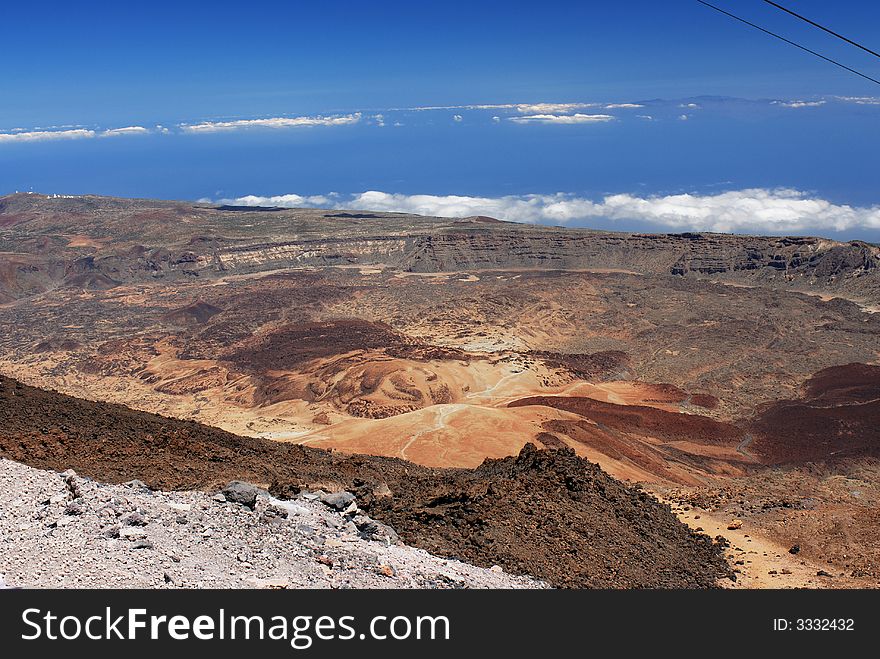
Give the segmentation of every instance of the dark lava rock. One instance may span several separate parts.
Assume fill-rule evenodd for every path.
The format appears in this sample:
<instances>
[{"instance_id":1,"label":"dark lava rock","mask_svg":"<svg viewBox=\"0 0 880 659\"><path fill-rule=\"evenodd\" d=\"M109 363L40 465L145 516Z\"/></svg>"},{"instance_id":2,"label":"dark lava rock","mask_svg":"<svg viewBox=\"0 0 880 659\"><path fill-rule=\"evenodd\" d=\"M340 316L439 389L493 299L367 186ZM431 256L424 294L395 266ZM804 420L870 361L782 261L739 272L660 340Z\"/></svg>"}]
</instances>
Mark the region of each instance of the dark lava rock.
<instances>
[{"instance_id":1,"label":"dark lava rock","mask_svg":"<svg viewBox=\"0 0 880 659\"><path fill-rule=\"evenodd\" d=\"M120 527L117 525L113 525L103 530L102 533L103 537L110 539L115 539L119 538L120 532Z\"/></svg>"},{"instance_id":2,"label":"dark lava rock","mask_svg":"<svg viewBox=\"0 0 880 659\"><path fill-rule=\"evenodd\" d=\"M338 511L343 511L357 498L351 492L344 491L327 494L322 494L319 499L326 505Z\"/></svg>"},{"instance_id":3,"label":"dark lava rock","mask_svg":"<svg viewBox=\"0 0 880 659\"><path fill-rule=\"evenodd\" d=\"M289 514L287 510L281 507L273 505L269 505L262 514L261 519L263 522L270 523L280 522L282 520L288 518Z\"/></svg>"},{"instance_id":4,"label":"dark lava rock","mask_svg":"<svg viewBox=\"0 0 880 659\"><path fill-rule=\"evenodd\" d=\"M81 515L85 512L83 505L75 500L67 505L64 511L64 514L69 515Z\"/></svg>"},{"instance_id":5,"label":"dark lava rock","mask_svg":"<svg viewBox=\"0 0 880 659\"><path fill-rule=\"evenodd\" d=\"M147 524L147 520L145 518L141 513L137 512L133 512L128 515L124 517L122 521L125 525L132 526L144 526Z\"/></svg>"},{"instance_id":6,"label":"dark lava rock","mask_svg":"<svg viewBox=\"0 0 880 659\"><path fill-rule=\"evenodd\" d=\"M232 481L221 491L227 502L239 504L252 509L254 508L259 490L252 484L240 481Z\"/></svg>"},{"instance_id":7,"label":"dark lava rock","mask_svg":"<svg viewBox=\"0 0 880 659\"><path fill-rule=\"evenodd\" d=\"M405 542L442 556L452 557L485 567L499 565L508 573L534 575L556 586L574 588L713 588L719 578L731 576L720 545L682 524L669 509L647 493L614 480L594 464L576 455L573 450L540 451L530 443L515 457L484 461L476 470L435 470L430 476L413 474L392 486L396 496L376 498L362 503L370 516L391 525Z\"/></svg>"},{"instance_id":8,"label":"dark lava rock","mask_svg":"<svg viewBox=\"0 0 880 659\"><path fill-rule=\"evenodd\" d=\"M146 494L152 493L151 488L141 481L136 479L122 483L127 487L132 489L138 492Z\"/></svg>"},{"instance_id":9,"label":"dark lava rock","mask_svg":"<svg viewBox=\"0 0 880 659\"><path fill-rule=\"evenodd\" d=\"M384 541L393 544L399 541L398 534L389 526L364 515L357 515L352 520L359 532L360 536L364 539L369 540Z\"/></svg>"},{"instance_id":10,"label":"dark lava rock","mask_svg":"<svg viewBox=\"0 0 880 659\"><path fill-rule=\"evenodd\" d=\"M801 549L799 544L795 544L789 549L789 553L795 555L799 553Z\"/></svg>"}]
</instances>

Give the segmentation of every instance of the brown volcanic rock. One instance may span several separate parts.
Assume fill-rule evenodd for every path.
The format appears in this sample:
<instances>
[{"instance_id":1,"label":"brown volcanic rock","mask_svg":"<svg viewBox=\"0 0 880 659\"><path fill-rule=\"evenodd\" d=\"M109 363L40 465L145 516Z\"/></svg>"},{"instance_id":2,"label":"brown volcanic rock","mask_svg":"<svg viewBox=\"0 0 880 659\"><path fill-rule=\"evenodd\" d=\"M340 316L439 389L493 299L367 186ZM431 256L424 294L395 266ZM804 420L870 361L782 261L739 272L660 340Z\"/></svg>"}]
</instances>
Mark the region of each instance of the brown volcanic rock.
<instances>
[{"instance_id":1,"label":"brown volcanic rock","mask_svg":"<svg viewBox=\"0 0 880 659\"><path fill-rule=\"evenodd\" d=\"M714 409L718 407L719 403L718 398L709 394L692 394L685 400L692 405L704 408L705 409Z\"/></svg>"},{"instance_id":2,"label":"brown volcanic rock","mask_svg":"<svg viewBox=\"0 0 880 659\"><path fill-rule=\"evenodd\" d=\"M343 354L354 351L398 346L406 343L406 338L395 332L386 324L369 322L355 319L325 322L314 322L286 325L249 341L228 356L228 361L240 368L258 370L273 370L290 369L320 358Z\"/></svg>"},{"instance_id":3,"label":"brown volcanic rock","mask_svg":"<svg viewBox=\"0 0 880 659\"><path fill-rule=\"evenodd\" d=\"M567 448L567 445L558 437L552 433L544 432L540 432L535 435L535 440L545 447L551 449L556 449Z\"/></svg>"},{"instance_id":4,"label":"brown volcanic rock","mask_svg":"<svg viewBox=\"0 0 880 659\"><path fill-rule=\"evenodd\" d=\"M595 380L626 379L630 374L629 367L632 361L630 355L622 351L604 351L588 354L567 354L544 351L529 351L529 355L540 359L550 366L565 368L577 377L588 380Z\"/></svg>"},{"instance_id":5,"label":"brown volcanic rock","mask_svg":"<svg viewBox=\"0 0 880 659\"><path fill-rule=\"evenodd\" d=\"M510 402L509 407L517 407L531 405L541 405L572 412L612 429L639 435L647 435L672 441L688 440L693 442L711 444L728 444L741 440L745 432L736 426L699 415L669 412L651 407L636 405L620 405L583 397L545 396L533 396Z\"/></svg>"},{"instance_id":6,"label":"brown volcanic rock","mask_svg":"<svg viewBox=\"0 0 880 659\"><path fill-rule=\"evenodd\" d=\"M748 426L755 435L754 449L769 464L838 460L862 456L880 457L880 366L861 364L849 364L825 369L813 376L805 385L805 397L800 399L778 401L761 406L758 413Z\"/></svg>"},{"instance_id":7,"label":"brown volcanic rock","mask_svg":"<svg viewBox=\"0 0 880 659\"><path fill-rule=\"evenodd\" d=\"M203 325L216 315L222 313L223 309L206 302L198 301L165 314L164 319L171 323L185 326L192 325Z\"/></svg>"},{"instance_id":8,"label":"brown volcanic rock","mask_svg":"<svg viewBox=\"0 0 880 659\"><path fill-rule=\"evenodd\" d=\"M0 376L0 456L38 467L59 470L73 468L80 474L104 481L121 483L135 478L159 489L216 488L234 479L270 486L278 496L316 487L354 490L370 515L394 526L408 542L441 555L460 558L485 566L499 564L511 572L531 574L563 587L711 587L728 572L721 548L679 523L669 509L645 493L615 481L597 467L568 450L540 452L530 445L517 457L487 461L476 470L432 470L399 460L361 456L342 457L314 449L233 435L210 427L131 410L119 405L91 402L33 388Z\"/></svg>"},{"instance_id":9,"label":"brown volcanic rock","mask_svg":"<svg viewBox=\"0 0 880 659\"><path fill-rule=\"evenodd\" d=\"M33 349L34 353L39 353L61 351L60 352L77 350L82 347L81 344L76 341L68 339L56 339L54 338L39 342Z\"/></svg>"},{"instance_id":10,"label":"brown volcanic rock","mask_svg":"<svg viewBox=\"0 0 880 659\"><path fill-rule=\"evenodd\" d=\"M473 471L446 472L427 478L417 475L398 483L394 498L376 498L367 504L368 511L393 526L405 541L421 546L430 551L487 567L495 563L512 573L530 573L562 587L621 588L708 588L728 572L719 547L706 536L693 533L678 522L668 508L643 491L610 478L598 466L576 456L573 450L540 451L528 443L518 456L486 461ZM704 566L699 572L690 569L695 563Z\"/></svg>"},{"instance_id":11,"label":"brown volcanic rock","mask_svg":"<svg viewBox=\"0 0 880 659\"><path fill-rule=\"evenodd\" d=\"M806 399L811 400L816 403L847 404L867 403L880 398L880 366L867 364L852 363L845 365L824 369L816 373L805 383Z\"/></svg>"}]
</instances>

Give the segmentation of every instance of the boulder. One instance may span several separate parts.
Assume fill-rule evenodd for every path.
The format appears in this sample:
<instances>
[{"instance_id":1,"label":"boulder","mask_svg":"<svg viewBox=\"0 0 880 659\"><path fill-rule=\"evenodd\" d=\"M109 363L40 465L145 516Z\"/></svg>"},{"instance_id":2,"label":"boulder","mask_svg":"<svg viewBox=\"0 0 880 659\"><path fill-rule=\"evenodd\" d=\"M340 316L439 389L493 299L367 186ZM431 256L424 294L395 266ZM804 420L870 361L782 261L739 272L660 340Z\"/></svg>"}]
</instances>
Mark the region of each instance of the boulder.
<instances>
[{"instance_id":1,"label":"boulder","mask_svg":"<svg viewBox=\"0 0 880 659\"><path fill-rule=\"evenodd\" d=\"M226 501L244 506L248 508L253 509L255 505L259 489L252 484L240 481L233 481L223 488L222 493Z\"/></svg>"},{"instance_id":2,"label":"boulder","mask_svg":"<svg viewBox=\"0 0 880 659\"><path fill-rule=\"evenodd\" d=\"M123 485L138 492L146 494L152 493L152 489L142 481L135 479L123 483Z\"/></svg>"},{"instance_id":3,"label":"boulder","mask_svg":"<svg viewBox=\"0 0 880 659\"><path fill-rule=\"evenodd\" d=\"M135 511L125 516L122 521L125 525L130 526L144 526L147 524L147 520L145 519L144 515L139 512Z\"/></svg>"},{"instance_id":4,"label":"boulder","mask_svg":"<svg viewBox=\"0 0 880 659\"><path fill-rule=\"evenodd\" d=\"M326 505L338 511L345 511L351 504L355 502L356 496L346 490L338 492L320 495L320 500Z\"/></svg>"},{"instance_id":5,"label":"boulder","mask_svg":"<svg viewBox=\"0 0 880 659\"><path fill-rule=\"evenodd\" d=\"M82 515L85 511L83 505L78 501L73 501L67 505L64 511L64 514L69 515Z\"/></svg>"},{"instance_id":6,"label":"boulder","mask_svg":"<svg viewBox=\"0 0 880 659\"><path fill-rule=\"evenodd\" d=\"M357 515L352 520L358 531L361 538L366 540L383 541L389 544L396 544L399 540L398 534L389 526L375 520L365 515Z\"/></svg>"}]
</instances>

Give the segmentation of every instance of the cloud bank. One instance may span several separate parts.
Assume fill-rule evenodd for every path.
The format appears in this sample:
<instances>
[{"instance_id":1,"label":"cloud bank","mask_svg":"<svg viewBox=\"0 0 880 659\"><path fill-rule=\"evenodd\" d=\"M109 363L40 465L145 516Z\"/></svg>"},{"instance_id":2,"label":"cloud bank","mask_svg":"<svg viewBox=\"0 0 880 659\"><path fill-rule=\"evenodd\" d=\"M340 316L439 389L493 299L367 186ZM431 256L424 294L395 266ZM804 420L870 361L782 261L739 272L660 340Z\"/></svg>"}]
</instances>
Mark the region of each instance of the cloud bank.
<instances>
[{"instance_id":1,"label":"cloud bank","mask_svg":"<svg viewBox=\"0 0 880 659\"><path fill-rule=\"evenodd\" d=\"M627 222L653 225L662 230L776 234L837 232L854 229L880 229L880 206L858 207L833 203L798 190L753 188L710 195L683 194L660 196L640 196L629 194L617 194L594 200L565 193L494 197L419 195L394 194L378 191L369 191L344 197L333 195L310 197L287 195L271 197L251 196L219 200L215 203L257 206L315 207L383 212L397 212L446 217L486 215L510 221L550 224L588 224L607 219L625 226Z\"/></svg>"},{"instance_id":2,"label":"cloud bank","mask_svg":"<svg viewBox=\"0 0 880 659\"><path fill-rule=\"evenodd\" d=\"M285 117L223 121L206 121L194 124L178 124L176 131L180 133L208 133L256 128L280 129L297 127L350 125L360 122L362 114L358 112L345 115ZM13 130L0 133L0 143L31 142L139 135L158 134L167 134L171 132L168 128L160 125L150 128L134 125L115 128L106 129L90 128L81 128ZM372 122L379 126L385 126L384 117L381 113L372 116Z\"/></svg>"},{"instance_id":3,"label":"cloud bank","mask_svg":"<svg viewBox=\"0 0 880 659\"><path fill-rule=\"evenodd\" d=\"M352 114L335 116L318 116L282 117L226 121L207 121L196 124L180 124L180 128L183 132L192 133L205 133L255 128L270 128L274 129L298 127L327 126L335 126L355 124L361 120L361 112Z\"/></svg>"},{"instance_id":4,"label":"cloud bank","mask_svg":"<svg viewBox=\"0 0 880 659\"><path fill-rule=\"evenodd\" d=\"M826 104L826 100L810 101L804 101L797 100L793 101L773 101L772 105L778 105L782 107L800 109L798 108L819 107Z\"/></svg>"},{"instance_id":5,"label":"cloud bank","mask_svg":"<svg viewBox=\"0 0 880 659\"><path fill-rule=\"evenodd\" d=\"M26 131L6 133L0 133L0 143L9 142L29 142L55 140L76 139L91 138L96 136L96 132L89 129L71 129L67 130L48 130Z\"/></svg>"},{"instance_id":6,"label":"cloud bank","mask_svg":"<svg viewBox=\"0 0 880 659\"><path fill-rule=\"evenodd\" d=\"M334 199L337 195L334 193L326 195L303 196L296 194L288 194L269 197L250 195L233 199L221 199L215 203L242 206L267 206L295 208L300 207L320 207L325 206L329 207L336 203ZM199 199L203 203L213 203L208 199Z\"/></svg>"},{"instance_id":7,"label":"cloud bank","mask_svg":"<svg viewBox=\"0 0 880 659\"><path fill-rule=\"evenodd\" d=\"M398 126L404 125L393 112L449 111L454 122L464 121L461 110L484 112L487 120L496 123L509 121L520 124L545 125L549 124L564 125L600 123L619 120L623 123L646 120L660 122L671 120L685 121L696 117L695 111L699 110L708 114L717 107L736 107L735 102L745 99L722 98L698 103L689 100L659 99L648 102L550 102L475 104L404 107L356 111L352 109L350 113L309 116L289 116L181 122L169 127L158 125L147 127L132 125L108 129L98 126L62 125L47 127L26 127L0 130L0 144L136 135L189 134L202 134L253 129L280 129L322 126L343 126L361 123L371 127ZM756 103L767 108L824 108L827 113L848 105L880 107L880 97L864 96L825 96L810 100L796 99L762 99ZM629 109L644 110L644 114L629 113Z\"/></svg>"},{"instance_id":8,"label":"cloud bank","mask_svg":"<svg viewBox=\"0 0 880 659\"><path fill-rule=\"evenodd\" d=\"M514 106L517 111L523 114L552 114L569 113L578 110L596 106L598 104L592 103L537 103L535 104L521 104Z\"/></svg>"},{"instance_id":9,"label":"cloud bank","mask_svg":"<svg viewBox=\"0 0 880 659\"><path fill-rule=\"evenodd\" d=\"M578 113L571 115L539 114L522 116L520 117L510 117L509 121L522 124L536 123L541 124L572 124L599 123L612 121L616 118L611 115L603 114L587 114Z\"/></svg>"},{"instance_id":10,"label":"cloud bank","mask_svg":"<svg viewBox=\"0 0 880 659\"><path fill-rule=\"evenodd\" d=\"M98 137L110 137L151 133L149 129L139 126L129 126L114 129L98 130L79 128L60 130L47 130L17 131L5 133L0 133L0 143L35 142L59 140L88 139Z\"/></svg>"}]
</instances>

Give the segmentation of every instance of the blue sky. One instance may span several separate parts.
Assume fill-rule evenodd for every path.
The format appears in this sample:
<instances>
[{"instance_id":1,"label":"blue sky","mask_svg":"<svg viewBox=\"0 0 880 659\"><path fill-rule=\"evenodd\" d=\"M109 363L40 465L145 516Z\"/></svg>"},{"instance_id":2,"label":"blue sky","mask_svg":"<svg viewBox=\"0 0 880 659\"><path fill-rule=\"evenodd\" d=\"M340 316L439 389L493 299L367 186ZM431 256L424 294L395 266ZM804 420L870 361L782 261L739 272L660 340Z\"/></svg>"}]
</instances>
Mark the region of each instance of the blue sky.
<instances>
[{"instance_id":1,"label":"blue sky","mask_svg":"<svg viewBox=\"0 0 880 659\"><path fill-rule=\"evenodd\" d=\"M619 228L694 229L814 233L876 240L880 234L880 188L875 164L880 142L880 87L737 23L691 0L664 2L413 2L86 3L40 3L38 11L21 4L3 6L4 37L0 45L0 195L18 189L67 194L90 193L190 199L235 199L301 195L300 203L371 203L381 207L441 212L489 208L512 219ZM880 61L756 0L718 0L717 4L878 78ZM786 0L790 7L877 50L880 46L880 5L853 1Z\"/></svg>"}]
</instances>

